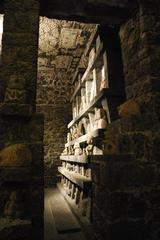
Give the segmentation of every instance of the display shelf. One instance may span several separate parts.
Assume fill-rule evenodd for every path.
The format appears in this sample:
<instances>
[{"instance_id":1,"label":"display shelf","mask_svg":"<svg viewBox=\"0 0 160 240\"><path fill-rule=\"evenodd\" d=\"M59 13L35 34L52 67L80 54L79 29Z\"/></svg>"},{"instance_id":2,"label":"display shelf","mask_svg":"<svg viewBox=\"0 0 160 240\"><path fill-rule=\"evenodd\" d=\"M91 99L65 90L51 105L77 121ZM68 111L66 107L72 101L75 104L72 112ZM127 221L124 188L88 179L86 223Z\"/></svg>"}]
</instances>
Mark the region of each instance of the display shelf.
<instances>
[{"instance_id":1,"label":"display shelf","mask_svg":"<svg viewBox=\"0 0 160 240\"><path fill-rule=\"evenodd\" d=\"M79 213L79 209L78 204L75 204L75 200L73 199L69 196L68 195L64 189L61 183L57 183L57 186L59 190L63 196L65 198L71 209L74 213L80 222L81 224L85 224L85 227L87 227L90 223L89 219L85 216L84 216Z\"/></svg>"},{"instance_id":2,"label":"display shelf","mask_svg":"<svg viewBox=\"0 0 160 240\"><path fill-rule=\"evenodd\" d=\"M121 97L121 93L119 92L114 91L110 89L102 89L96 97L92 100L90 104L88 104L84 110L75 118L68 124L68 128L72 127L75 123L79 121L82 117L87 116L89 112L92 112L94 107L100 107L101 105L100 101L101 101L103 97L114 97L114 96L118 98L119 97Z\"/></svg>"},{"instance_id":3,"label":"display shelf","mask_svg":"<svg viewBox=\"0 0 160 240\"><path fill-rule=\"evenodd\" d=\"M97 25L92 33L92 35L91 35L85 50L84 55L85 56L87 56L89 53L91 49L95 44L94 43L96 38L98 34L98 25Z\"/></svg>"},{"instance_id":4,"label":"display shelf","mask_svg":"<svg viewBox=\"0 0 160 240\"><path fill-rule=\"evenodd\" d=\"M83 74L85 72L85 68L77 68L74 75L72 80L72 84L74 84L77 79L77 77L79 73Z\"/></svg>"},{"instance_id":5,"label":"display shelf","mask_svg":"<svg viewBox=\"0 0 160 240\"><path fill-rule=\"evenodd\" d=\"M74 155L61 155L60 158L60 160L71 162L84 163L88 163L89 159L89 156L85 155L78 155L80 156Z\"/></svg>"},{"instance_id":6,"label":"display shelf","mask_svg":"<svg viewBox=\"0 0 160 240\"><path fill-rule=\"evenodd\" d=\"M81 82L81 84L83 84L87 78L88 75L90 71L94 69L95 68L97 68L101 66L102 64L102 59L100 61L101 56L102 58L102 53L104 52L103 44L101 42L101 44L95 55L95 56L92 62L87 68L85 72L82 77Z\"/></svg>"},{"instance_id":7,"label":"display shelf","mask_svg":"<svg viewBox=\"0 0 160 240\"><path fill-rule=\"evenodd\" d=\"M105 153L105 133L107 126L118 118L118 114L117 107L125 101L125 93L123 83L123 69L121 65L121 52L119 47L119 54L117 58L117 49L115 54L115 47L112 47L111 41L115 41L117 47L119 38L115 38L115 34L112 29L108 30L105 26L101 26L97 25L91 36L84 52L81 58L82 61L88 59L88 63L85 68L81 69L81 63L78 68L77 68L72 80L72 84L74 84L74 90L70 100L72 104L72 114L73 116L72 121L68 125L67 142L60 158L62 166L58 168L59 172L61 175L62 184L64 189L68 195L67 198L72 199L75 187L76 189L76 195L78 198L79 191L90 199L89 209L91 213L92 209L92 182L91 178L93 169L92 166L98 161L108 161L109 165L114 163L120 160L125 161L132 158L127 155L119 155L116 157ZM91 214L87 214L90 222L91 219ZM77 155L82 153L87 155ZM99 127L99 130L94 128ZM73 154L71 155L64 155L66 154ZM83 175L89 176L88 178Z\"/></svg>"},{"instance_id":8,"label":"display shelf","mask_svg":"<svg viewBox=\"0 0 160 240\"><path fill-rule=\"evenodd\" d=\"M81 175L77 173L75 173L71 171L69 171L62 167L58 167L58 171L65 177L69 180L77 185L81 188L83 189L88 188L91 183L91 179L88 178Z\"/></svg>"},{"instance_id":9,"label":"display shelf","mask_svg":"<svg viewBox=\"0 0 160 240\"><path fill-rule=\"evenodd\" d=\"M97 129L93 131L88 134L86 134L80 137L65 144L65 148L66 147L73 145L77 142L78 143L82 143L87 141L89 139L87 138L92 136L93 138L104 137L104 133L106 129Z\"/></svg>"},{"instance_id":10,"label":"display shelf","mask_svg":"<svg viewBox=\"0 0 160 240\"><path fill-rule=\"evenodd\" d=\"M102 65L101 61L100 59L102 58L102 54L104 51L103 44L101 44L97 52L96 53L96 54L93 61L92 62L87 68L82 77L81 80L77 86L70 100L70 102L73 102L73 100L75 97L79 92L82 86L83 87L85 82L86 81L89 74L91 70L92 70L96 67L98 67Z\"/></svg>"},{"instance_id":11,"label":"display shelf","mask_svg":"<svg viewBox=\"0 0 160 240\"><path fill-rule=\"evenodd\" d=\"M96 155L92 155L88 157L90 157L90 161L92 164L92 161L99 161L97 162L103 161L110 162L114 164L116 162L123 162L121 161L127 162L134 161L135 159L135 154L131 153L126 154L120 153L116 153L118 154L112 154Z\"/></svg>"}]
</instances>

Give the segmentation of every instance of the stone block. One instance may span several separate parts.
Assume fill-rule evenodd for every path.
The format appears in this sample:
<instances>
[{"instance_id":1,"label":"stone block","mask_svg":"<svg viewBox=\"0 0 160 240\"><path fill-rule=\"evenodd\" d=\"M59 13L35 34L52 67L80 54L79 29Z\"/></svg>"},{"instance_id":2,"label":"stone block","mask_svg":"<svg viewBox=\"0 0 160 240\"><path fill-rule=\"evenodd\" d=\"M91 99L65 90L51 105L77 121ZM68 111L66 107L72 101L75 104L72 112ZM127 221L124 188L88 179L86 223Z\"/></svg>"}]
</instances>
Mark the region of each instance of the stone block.
<instances>
[{"instance_id":1,"label":"stone block","mask_svg":"<svg viewBox=\"0 0 160 240\"><path fill-rule=\"evenodd\" d=\"M149 186L156 185L157 181L158 174L156 165L154 164L149 164L145 162L141 162L130 160L130 161L126 159L118 161L116 161L113 156L113 161L106 161L102 163L104 164L92 163L92 179L94 184L107 190L111 191L117 189L131 189L138 186ZM98 174L97 172L98 169Z\"/></svg>"},{"instance_id":2,"label":"stone block","mask_svg":"<svg viewBox=\"0 0 160 240\"><path fill-rule=\"evenodd\" d=\"M23 110L25 110L26 105L20 105L20 109L17 105L12 104L7 110L8 105L4 105L4 111L3 116L1 112L1 116L0 122L1 126L1 139L5 139L8 143L23 142L32 141L30 142L42 141L43 139L43 116L40 114L36 115L28 114L28 112L23 112ZM10 109L14 110L14 107L16 112L9 112ZM12 119L11 121L11 117L12 115Z\"/></svg>"},{"instance_id":3,"label":"stone block","mask_svg":"<svg viewBox=\"0 0 160 240\"><path fill-rule=\"evenodd\" d=\"M32 143L34 144L30 144L29 146L32 152L32 175L37 177L42 177L44 174L44 168L43 163L44 165L43 159L44 161L43 144L41 143Z\"/></svg>"},{"instance_id":4,"label":"stone block","mask_svg":"<svg viewBox=\"0 0 160 240\"><path fill-rule=\"evenodd\" d=\"M25 184L29 184L31 179L31 166L29 167L2 167L0 168L1 178L1 184L10 183L14 181L21 184L21 183Z\"/></svg>"},{"instance_id":5,"label":"stone block","mask_svg":"<svg viewBox=\"0 0 160 240\"><path fill-rule=\"evenodd\" d=\"M132 220L128 220L124 219L126 220L120 220L112 224L111 227L110 231L112 232L112 239L115 240L119 238L120 237L124 240L129 240L127 239L133 240L137 239L138 240L147 239L149 236L149 227L145 222L145 220L138 220L136 221Z\"/></svg>"},{"instance_id":6,"label":"stone block","mask_svg":"<svg viewBox=\"0 0 160 240\"><path fill-rule=\"evenodd\" d=\"M18 144L13 144L7 147L0 151L0 166L7 167L23 167L30 166L32 159L32 154L30 150L26 144L22 144L20 143Z\"/></svg>"},{"instance_id":7,"label":"stone block","mask_svg":"<svg viewBox=\"0 0 160 240\"><path fill-rule=\"evenodd\" d=\"M20 11L14 11L11 9L7 9L5 13L4 24L4 34L5 32L14 33L34 33L32 34L38 33L39 18L38 11L36 10L22 12ZM20 40L23 41L23 39Z\"/></svg>"},{"instance_id":8,"label":"stone block","mask_svg":"<svg viewBox=\"0 0 160 240\"><path fill-rule=\"evenodd\" d=\"M3 42L5 45L14 46L23 46L21 47L28 46L37 46L38 44L38 35L34 33L13 33L15 34L8 32L4 32L3 37ZM23 38L23 42L22 40Z\"/></svg>"},{"instance_id":9,"label":"stone block","mask_svg":"<svg viewBox=\"0 0 160 240\"><path fill-rule=\"evenodd\" d=\"M28 0L27 2L24 0L6 0L5 3L5 7L6 9L10 9L15 10L15 9L23 12L24 11L30 10L32 9L39 10L39 1L37 0Z\"/></svg>"},{"instance_id":10,"label":"stone block","mask_svg":"<svg viewBox=\"0 0 160 240\"><path fill-rule=\"evenodd\" d=\"M149 140L151 141L148 141L148 143L146 147L147 147L147 151L146 154L148 161L153 162L159 162L160 152L160 134L156 134L156 135L152 137L153 138Z\"/></svg>"},{"instance_id":11,"label":"stone block","mask_svg":"<svg viewBox=\"0 0 160 240\"><path fill-rule=\"evenodd\" d=\"M16 61L23 62L24 62L30 66L36 66L37 62L37 55L38 47L36 45L26 46L23 43L23 46L19 46L19 43L16 44L18 45L10 45L4 44L3 51L3 64L12 64L18 62ZM21 45L21 42L20 43Z\"/></svg>"},{"instance_id":12,"label":"stone block","mask_svg":"<svg viewBox=\"0 0 160 240\"><path fill-rule=\"evenodd\" d=\"M32 115L32 106L27 104L23 104L11 103L1 103L0 106L0 114L1 118L3 116L19 116L24 117L24 116L28 117ZM13 121L14 122L15 118Z\"/></svg>"},{"instance_id":13,"label":"stone block","mask_svg":"<svg viewBox=\"0 0 160 240\"><path fill-rule=\"evenodd\" d=\"M122 153L133 153L132 136L131 138L130 134L127 134L129 132L125 132L127 133L125 134L120 134L119 139L119 151ZM130 126L128 125L129 126L125 126L125 130L127 127L130 129ZM131 121L130 122L128 121L130 125Z\"/></svg>"},{"instance_id":14,"label":"stone block","mask_svg":"<svg viewBox=\"0 0 160 240\"><path fill-rule=\"evenodd\" d=\"M127 217L128 211L128 207L130 200L131 196L132 198L132 193L126 191L119 190L112 192L109 197L110 206L106 204L106 208L107 212L109 212L110 217L111 221L113 221L120 218L123 219Z\"/></svg>"},{"instance_id":15,"label":"stone block","mask_svg":"<svg viewBox=\"0 0 160 240\"><path fill-rule=\"evenodd\" d=\"M31 235L31 223L30 221L17 219L18 220L1 219L0 220L1 229L0 232L0 240L14 240L21 239L26 240L30 239Z\"/></svg>"}]
</instances>

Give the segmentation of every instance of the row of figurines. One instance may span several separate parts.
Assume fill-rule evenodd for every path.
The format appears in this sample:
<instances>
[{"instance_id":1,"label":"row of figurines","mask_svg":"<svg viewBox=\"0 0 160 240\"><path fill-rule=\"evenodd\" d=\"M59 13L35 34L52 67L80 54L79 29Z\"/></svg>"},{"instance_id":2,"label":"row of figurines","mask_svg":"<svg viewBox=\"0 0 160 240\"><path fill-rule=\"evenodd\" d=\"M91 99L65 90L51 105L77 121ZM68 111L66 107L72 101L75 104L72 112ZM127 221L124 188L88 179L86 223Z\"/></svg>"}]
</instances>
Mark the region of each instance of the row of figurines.
<instances>
[{"instance_id":1,"label":"row of figurines","mask_svg":"<svg viewBox=\"0 0 160 240\"><path fill-rule=\"evenodd\" d=\"M92 138L90 141L89 139L87 146L83 148L81 148L79 143L77 142L73 145L71 145L67 147L66 146L62 153L63 156L72 155L78 156L81 155L103 155L104 153L104 146L100 146L103 148L101 149L96 146L94 146Z\"/></svg>"},{"instance_id":2,"label":"row of figurines","mask_svg":"<svg viewBox=\"0 0 160 240\"><path fill-rule=\"evenodd\" d=\"M92 132L93 131L97 129L106 129L108 124L107 121L107 115L106 111L102 108L95 108L94 111L94 113L88 113L88 119L87 117L83 117L79 122L79 123L71 127L67 135L67 141L68 143L73 140L74 140L86 134L91 134Z\"/></svg>"},{"instance_id":3,"label":"row of figurines","mask_svg":"<svg viewBox=\"0 0 160 240\"><path fill-rule=\"evenodd\" d=\"M97 95L102 89L107 88L109 87L108 80L107 55L105 51L102 56L102 63L101 67L97 68L95 68L91 71L88 73L87 78L85 82L85 85L81 88L80 95L81 96L77 95L73 103L73 116L74 118L78 116L91 102ZM81 82L82 75L79 72L78 79L75 83L75 88L76 90L78 86ZM91 63L94 58L95 54L94 48L91 52L92 52L93 57L91 57L92 61L91 59Z\"/></svg>"},{"instance_id":4,"label":"row of figurines","mask_svg":"<svg viewBox=\"0 0 160 240\"><path fill-rule=\"evenodd\" d=\"M83 165L77 164L73 164L66 162L62 162L62 167L69 171L71 171L75 173L77 173L81 175L90 179L91 179L91 169L87 167L86 167Z\"/></svg>"},{"instance_id":5,"label":"row of figurines","mask_svg":"<svg viewBox=\"0 0 160 240\"><path fill-rule=\"evenodd\" d=\"M85 83L85 87L82 87L81 89L80 96L78 95L76 96L74 101L72 105L72 110L73 118L75 118L84 110L85 110L92 101L98 94L102 89L107 88L107 80L106 80L103 78L97 79L96 76L97 75L99 70L94 69L93 72L93 79L87 80ZM101 71L104 72L104 66Z\"/></svg>"},{"instance_id":6,"label":"row of figurines","mask_svg":"<svg viewBox=\"0 0 160 240\"><path fill-rule=\"evenodd\" d=\"M78 205L78 210L81 215L84 216L88 217L88 219L90 219L91 211L91 199L87 194L86 196L86 192L85 192L76 185L66 178L64 177L62 177L61 183L66 193L70 198L74 200L75 204Z\"/></svg>"}]
</instances>

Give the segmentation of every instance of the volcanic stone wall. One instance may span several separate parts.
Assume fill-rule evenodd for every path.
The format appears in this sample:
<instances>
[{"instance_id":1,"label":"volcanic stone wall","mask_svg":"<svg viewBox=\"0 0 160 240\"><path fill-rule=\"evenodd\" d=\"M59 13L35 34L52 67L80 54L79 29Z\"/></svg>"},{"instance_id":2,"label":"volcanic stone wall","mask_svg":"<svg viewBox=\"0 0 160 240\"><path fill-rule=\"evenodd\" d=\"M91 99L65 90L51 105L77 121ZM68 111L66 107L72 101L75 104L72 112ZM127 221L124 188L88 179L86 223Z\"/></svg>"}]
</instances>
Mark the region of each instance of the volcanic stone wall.
<instances>
[{"instance_id":1,"label":"volcanic stone wall","mask_svg":"<svg viewBox=\"0 0 160 240\"><path fill-rule=\"evenodd\" d=\"M160 11L159 6L151 1L146 1L133 10L132 14L125 24L122 25L119 32L121 43L123 59L126 93L127 99L132 99L139 104L141 111L141 116L129 116L126 118L121 118L110 124L106 133L106 153L108 157L95 160L92 161L93 185L93 221L96 231L95 239L117 239L120 237L125 240L132 239L144 240L142 239L158 239L160 231L160 224L159 220L160 212L159 196L160 190L159 186L160 180L159 169L160 147L160 133L159 129L160 119L160 110L159 105L160 93L159 76L160 72L159 63L160 58L159 49L160 23L159 15Z\"/></svg>"},{"instance_id":2,"label":"volcanic stone wall","mask_svg":"<svg viewBox=\"0 0 160 240\"><path fill-rule=\"evenodd\" d=\"M58 173L57 166L61 164L59 157L63 150L66 142L67 130L67 126L71 119L71 108L70 101L72 82L73 75L83 53L88 39L95 26L94 24L85 24L74 21L70 21L51 19L44 17L40 17L39 45L38 62L37 100L37 112L43 113L45 118L44 133L44 147L45 185L48 186L53 186L56 182L56 176ZM85 61L81 61L81 67L84 67Z\"/></svg>"},{"instance_id":3,"label":"volcanic stone wall","mask_svg":"<svg viewBox=\"0 0 160 240\"><path fill-rule=\"evenodd\" d=\"M21 0L4 0L4 29L2 43L2 62L0 75L0 200L0 239L27 239L43 239L43 207L44 197L43 193L44 189L43 182L43 116L39 114L35 114L35 104L37 73L38 36L39 26L39 0L33 0L23 1Z\"/></svg>"},{"instance_id":4,"label":"volcanic stone wall","mask_svg":"<svg viewBox=\"0 0 160 240\"><path fill-rule=\"evenodd\" d=\"M39 45L38 68L37 91L37 97L36 101L37 105L37 112L44 114L44 174L45 186L52 186L56 184L56 177L58 174L58 167L61 163L59 157L64 147L65 142L66 144L67 126L68 123L71 119L71 107L69 104L69 96L71 89L71 83L68 77L67 73L67 69L63 68L65 63L63 61L61 68L57 69L53 63L53 59L55 59L58 54L57 53L58 48L56 47L59 43L57 33L58 35L58 27L59 21L55 20L51 20L46 18L40 18L40 28Z\"/></svg>"},{"instance_id":5,"label":"volcanic stone wall","mask_svg":"<svg viewBox=\"0 0 160 240\"><path fill-rule=\"evenodd\" d=\"M57 183L58 168L61 164L59 157L63 150L66 142L67 130L67 123L71 121L70 104L58 105L47 104L42 106L37 106L37 111L43 113L44 115L44 168L44 175L45 187L49 186L53 186Z\"/></svg>"}]
</instances>

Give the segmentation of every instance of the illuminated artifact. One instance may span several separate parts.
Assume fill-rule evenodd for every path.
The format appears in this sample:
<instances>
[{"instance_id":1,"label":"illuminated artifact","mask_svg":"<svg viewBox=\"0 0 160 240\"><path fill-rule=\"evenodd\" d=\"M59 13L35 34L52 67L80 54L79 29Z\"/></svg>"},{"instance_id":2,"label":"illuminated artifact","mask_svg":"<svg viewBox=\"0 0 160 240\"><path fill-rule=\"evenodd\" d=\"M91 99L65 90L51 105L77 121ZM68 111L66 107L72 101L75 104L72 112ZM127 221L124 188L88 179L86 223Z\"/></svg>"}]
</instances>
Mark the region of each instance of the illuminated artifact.
<instances>
[{"instance_id":1,"label":"illuminated artifact","mask_svg":"<svg viewBox=\"0 0 160 240\"><path fill-rule=\"evenodd\" d=\"M102 108L95 108L95 113L94 122L95 120L94 125L94 130L99 129L105 129L107 127L106 114L105 110Z\"/></svg>"},{"instance_id":2,"label":"illuminated artifact","mask_svg":"<svg viewBox=\"0 0 160 240\"><path fill-rule=\"evenodd\" d=\"M86 151L87 156L88 155L92 155L93 153L93 137L90 136L87 140L88 146L87 144Z\"/></svg>"},{"instance_id":3,"label":"illuminated artifact","mask_svg":"<svg viewBox=\"0 0 160 240\"><path fill-rule=\"evenodd\" d=\"M75 149L74 154L75 155L81 155L82 153L82 149L80 148L80 144L76 142L74 145L74 151Z\"/></svg>"},{"instance_id":4,"label":"illuminated artifact","mask_svg":"<svg viewBox=\"0 0 160 240\"><path fill-rule=\"evenodd\" d=\"M78 137L79 137L85 134L85 130L84 125L81 121L78 123L77 136Z\"/></svg>"},{"instance_id":5,"label":"illuminated artifact","mask_svg":"<svg viewBox=\"0 0 160 240\"><path fill-rule=\"evenodd\" d=\"M68 142L72 141L72 137L70 131L67 135L67 142Z\"/></svg>"},{"instance_id":6,"label":"illuminated artifact","mask_svg":"<svg viewBox=\"0 0 160 240\"><path fill-rule=\"evenodd\" d=\"M68 155L68 150L66 146L62 153L62 155L65 155L63 156Z\"/></svg>"},{"instance_id":7,"label":"illuminated artifact","mask_svg":"<svg viewBox=\"0 0 160 240\"><path fill-rule=\"evenodd\" d=\"M93 149L93 155L103 155L103 150L102 150L96 146L94 146Z\"/></svg>"}]
</instances>

